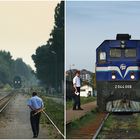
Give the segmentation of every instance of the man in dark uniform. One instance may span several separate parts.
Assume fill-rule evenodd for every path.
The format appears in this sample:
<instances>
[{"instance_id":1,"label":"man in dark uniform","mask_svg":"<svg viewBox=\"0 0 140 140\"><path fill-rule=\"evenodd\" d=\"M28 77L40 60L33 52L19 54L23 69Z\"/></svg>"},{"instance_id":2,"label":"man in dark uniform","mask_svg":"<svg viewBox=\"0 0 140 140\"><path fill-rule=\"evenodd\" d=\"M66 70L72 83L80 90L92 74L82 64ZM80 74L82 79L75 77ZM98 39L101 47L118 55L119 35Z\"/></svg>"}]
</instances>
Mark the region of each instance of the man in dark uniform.
<instances>
[{"instance_id":1,"label":"man in dark uniform","mask_svg":"<svg viewBox=\"0 0 140 140\"><path fill-rule=\"evenodd\" d=\"M73 79L73 86L75 90L74 92L73 99L74 101L73 110L76 110L77 105L78 106L78 110L84 110L81 108L80 97L80 88L81 84L80 79L80 71L76 71L75 76Z\"/></svg>"},{"instance_id":2,"label":"man in dark uniform","mask_svg":"<svg viewBox=\"0 0 140 140\"><path fill-rule=\"evenodd\" d=\"M27 105L28 105L31 110L30 115L30 120L33 133L33 138L37 138L39 133L39 124L41 113L41 111L40 111L43 107L44 105L42 99L38 97L36 92L34 92L33 91L32 96L29 100Z\"/></svg>"}]
</instances>

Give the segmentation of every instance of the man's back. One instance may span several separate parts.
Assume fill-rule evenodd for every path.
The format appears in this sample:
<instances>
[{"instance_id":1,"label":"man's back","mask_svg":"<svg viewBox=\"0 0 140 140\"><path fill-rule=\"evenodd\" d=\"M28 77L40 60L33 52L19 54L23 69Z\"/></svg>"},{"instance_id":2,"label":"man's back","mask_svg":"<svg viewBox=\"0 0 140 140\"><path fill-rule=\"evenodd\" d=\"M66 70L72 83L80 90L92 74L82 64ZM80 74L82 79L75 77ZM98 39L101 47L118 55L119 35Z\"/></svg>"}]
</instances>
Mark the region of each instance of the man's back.
<instances>
[{"instance_id":1,"label":"man's back","mask_svg":"<svg viewBox=\"0 0 140 140\"><path fill-rule=\"evenodd\" d=\"M34 110L42 108L44 106L43 103L42 99L41 98L37 96L34 96L30 98L29 103L29 104Z\"/></svg>"}]
</instances>

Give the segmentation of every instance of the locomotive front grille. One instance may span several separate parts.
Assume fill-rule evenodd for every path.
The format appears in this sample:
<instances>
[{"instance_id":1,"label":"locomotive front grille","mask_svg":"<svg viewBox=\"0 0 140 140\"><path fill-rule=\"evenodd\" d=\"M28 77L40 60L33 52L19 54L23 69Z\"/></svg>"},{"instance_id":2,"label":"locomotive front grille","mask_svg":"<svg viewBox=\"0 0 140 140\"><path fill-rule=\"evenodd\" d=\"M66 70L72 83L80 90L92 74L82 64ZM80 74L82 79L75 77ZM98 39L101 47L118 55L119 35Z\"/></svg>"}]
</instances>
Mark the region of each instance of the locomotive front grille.
<instances>
[{"instance_id":1,"label":"locomotive front grille","mask_svg":"<svg viewBox=\"0 0 140 140\"><path fill-rule=\"evenodd\" d=\"M140 112L140 102L127 100L121 100L123 99L119 100L111 101L107 102L106 109L106 111L111 112Z\"/></svg>"}]
</instances>

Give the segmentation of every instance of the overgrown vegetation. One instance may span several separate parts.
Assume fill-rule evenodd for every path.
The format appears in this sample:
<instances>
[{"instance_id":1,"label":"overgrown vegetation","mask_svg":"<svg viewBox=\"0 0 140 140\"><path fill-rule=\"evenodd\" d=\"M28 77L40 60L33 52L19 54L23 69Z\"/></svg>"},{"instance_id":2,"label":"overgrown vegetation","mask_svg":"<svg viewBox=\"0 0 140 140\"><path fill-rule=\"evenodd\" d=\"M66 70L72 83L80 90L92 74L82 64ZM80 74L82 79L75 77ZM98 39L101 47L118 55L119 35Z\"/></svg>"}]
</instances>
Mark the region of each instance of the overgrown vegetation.
<instances>
[{"instance_id":1,"label":"overgrown vegetation","mask_svg":"<svg viewBox=\"0 0 140 140\"><path fill-rule=\"evenodd\" d=\"M59 93L58 92L62 94L63 92L63 85L62 87L64 80L64 1L61 1L57 6L55 9L55 14L54 16L55 20L55 24L51 33L50 32L50 37L46 44L41 46L37 48L36 52L37 53L32 55L32 58L35 64L36 70L36 74L38 78L44 86L46 89L47 92L49 90L53 92L54 88L57 93Z\"/></svg>"},{"instance_id":2,"label":"overgrown vegetation","mask_svg":"<svg viewBox=\"0 0 140 140\"><path fill-rule=\"evenodd\" d=\"M113 139L122 138L122 139L129 138L137 138L139 137L140 129L140 115L138 113L132 114L133 113L129 114L125 113L123 114L119 113L121 114L116 114L110 115L108 119L106 120L103 128L101 132L98 137L98 139L110 139L115 138ZM135 133L135 134L132 133L136 132Z\"/></svg>"},{"instance_id":3,"label":"overgrown vegetation","mask_svg":"<svg viewBox=\"0 0 140 140\"><path fill-rule=\"evenodd\" d=\"M81 105L84 104L95 101L96 99L96 97L90 96L88 97L80 97L81 103ZM73 100L68 100L66 103L66 109L69 109L73 107Z\"/></svg>"},{"instance_id":4,"label":"overgrown vegetation","mask_svg":"<svg viewBox=\"0 0 140 140\"><path fill-rule=\"evenodd\" d=\"M96 119L97 112L95 108L93 111L92 109L92 111L88 113L84 116L81 118L76 120L69 124L68 125L66 130L67 132L67 138L71 138L71 136L72 136L74 131L77 130L78 130L82 127L83 127L92 121L94 121L94 119Z\"/></svg>"},{"instance_id":5,"label":"overgrown vegetation","mask_svg":"<svg viewBox=\"0 0 140 140\"><path fill-rule=\"evenodd\" d=\"M52 100L53 99L48 99L48 98L44 96L42 97L44 102L45 107L45 111L53 121L63 134L64 134L64 106L63 104L59 104ZM42 118L42 121L40 122L45 123L50 123L50 121ZM44 117L46 118L45 115Z\"/></svg>"},{"instance_id":6,"label":"overgrown vegetation","mask_svg":"<svg viewBox=\"0 0 140 140\"><path fill-rule=\"evenodd\" d=\"M13 59L11 54L9 53L11 52L2 51L1 49L0 54L0 88L4 88L6 89L12 87L14 77L16 76L20 76L24 84L23 86L30 86L34 84L36 84L36 80L35 75L34 75L30 66L25 64L21 58L19 58L15 60Z\"/></svg>"}]
</instances>

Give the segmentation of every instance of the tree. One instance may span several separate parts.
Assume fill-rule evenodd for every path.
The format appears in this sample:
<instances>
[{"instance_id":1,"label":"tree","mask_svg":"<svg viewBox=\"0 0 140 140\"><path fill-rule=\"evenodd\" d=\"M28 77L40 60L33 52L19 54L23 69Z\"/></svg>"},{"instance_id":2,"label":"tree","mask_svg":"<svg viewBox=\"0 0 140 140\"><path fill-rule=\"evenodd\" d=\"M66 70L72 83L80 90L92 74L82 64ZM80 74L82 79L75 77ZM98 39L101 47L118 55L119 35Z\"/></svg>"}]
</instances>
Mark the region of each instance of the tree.
<instances>
[{"instance_id":1,"label":"tree","mask_svg":"<svg viewBox=\"0 0 140 140\"><path fill-rule=\"evenodd\" d=\"M1 51L0 52L0 83L3 84L7 84L5 83L11 84L12 75L13 71L14 70L10 68L12 68L12 65L14 61L13 62L12 57L10 53L11 52Z\"/></svg>"},{"instance_id":2,"label":"tree","mask_svg":"<svg viewBox=\"0 0 140 140\"><path fill-rule=\"evenodd\" d=\"M31 67L25 64L21 58L15 59L17 60L12 59L12 57L10 53L11 52L1 51L0 52L0 86L8 84L12 86L14 77L18 75L19 76L20 76L22 80L24 85L29 86L34 83L35 84L36 84L35 80L36 82L35 76L32 72L32 71Z\"/></svg>"},{"instance_id":3,"label":"tree","mask_svg":"<svg viewBox=\"0 0 140 140\"><path fill-rule=\"evenodd\" d=\"M42 82L45 87L47 88L52 87L56 89L56 91L59 91L60 88L62 93L62 83L64 79L64 1L62 1L56 6L55 10L55 14L54 16L55 20L55 24L53 29L51 33L50 32L50 37L48 40L46 45L41 46L37 48L36 52L37 53L32 55L32 58L35 64L37 76Z\"/></svg>"}]
</instances>

